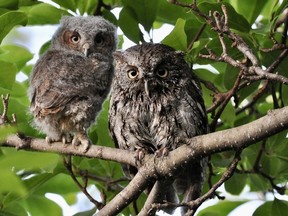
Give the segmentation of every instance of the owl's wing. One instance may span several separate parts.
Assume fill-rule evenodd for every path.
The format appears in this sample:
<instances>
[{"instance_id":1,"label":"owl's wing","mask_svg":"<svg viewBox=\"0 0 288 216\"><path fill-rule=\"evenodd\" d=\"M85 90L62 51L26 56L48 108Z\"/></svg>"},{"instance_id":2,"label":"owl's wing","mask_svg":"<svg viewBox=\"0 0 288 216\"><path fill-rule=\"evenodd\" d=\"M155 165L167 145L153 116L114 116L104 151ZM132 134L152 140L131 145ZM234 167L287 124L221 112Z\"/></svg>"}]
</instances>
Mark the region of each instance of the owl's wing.
<instances>
[{"instance_id":1,"label":"owl's wing","mask_svg":"<svg viewBox=\"0 0 288 216\"><path fill-rule=\"evenodd\" d=\"M30 86L31 109L36 115L43 116L58 112L64 109L67 104L72 100L79 99L85 99L88 91L92 84L88 76L83 73L84 70L88 71L94 69L88 64L85 61L82 57L64 53L59 51L48 51L36 64L32 75L30 79Z\"/></svg>"},{"instance_id":2,"label":"owl's wing","mask_svg":"<svg viewBox=\"0 0 288 216\"><path fill-rule=\"evenodd\" d=\"M205 107L200 84L196 79L197 78L193 77L187 82L186 81L186 86L182 89L185 89L185 94L187 94L183 97L185 102L188 106L183 106L188 108L187 109L185 113L189 115L188 119L189 117L190 124L195 125L196 135L205 134L208 132L208 123L206 109Z\"/></svg>"}]
</instances>

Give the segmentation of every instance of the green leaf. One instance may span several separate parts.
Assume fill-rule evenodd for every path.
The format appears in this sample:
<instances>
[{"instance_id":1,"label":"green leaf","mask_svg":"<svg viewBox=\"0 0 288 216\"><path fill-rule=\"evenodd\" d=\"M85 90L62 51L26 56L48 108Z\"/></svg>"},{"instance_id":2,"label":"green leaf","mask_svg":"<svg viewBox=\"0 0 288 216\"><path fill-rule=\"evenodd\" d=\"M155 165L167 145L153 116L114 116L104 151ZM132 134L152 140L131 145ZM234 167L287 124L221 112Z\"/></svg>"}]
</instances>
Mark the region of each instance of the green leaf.
<instances>
[{"instance_id":1,"label":"green leaf","mask_svg":"<svg viewBox=\"0 0 288 216\"><path fill-rule=\"evenodd\" d=\"M18 9L19 0L0 0L0 8L4 8L12 10L14 10Z\"/></svg>"},{"instance_id":2,"label":"green leaf","mask_svg":"<svg viewBox=\"0 0 288 216\"><path fill-rule=\"evenodd\" d=\"M233 210L237 207L246 202L242 201L238 201L232 202L226 201L222 201L217 204L206 208L200 211L197 215L200 216L220 216L227 215Z\"/></svg>"},{"instance_id":3,"label":"green leaf","mask_svg":"<svg viewBox=\"0 0 288 216\"><path fill-rule=\"evenodd\" d=\"M51 0L56 3L62 7L67 8L65 9L69 9L75 12L76 12L77 6L76 0ZM83 2L82 0L81 2Z\"/></svg>"},{"instance_id":4,"label":"green leaf","mask_svg":"<svg viewBox=\"0 0 288 216\"><path fill-rule=\"evenodd\" d=\"M19 71L26 63L27 62L33 58L33 56L26 48L14 45L6 45L0 47L0 61L10 62L11 63L15 63L17 66Z\"/></svg>"},{"instance_id":5,"label":"green leaf","mask_svg":"<svg viewBox=\"0 0 288 216\"><path fill-rule=\"evenodd\" d=\"M28 213L19 202L15 201L15 202L10 203L7 205L3 206L0 210L0 215L3 216L19 216L19 215L23 216L27 216L29 215Z\"/></svg>"},{"instance_id":6,"label":"green leaf","mask_svg":"<svg viewBox=\"0 0 288 216\"><path fill-rule=\"evenodd\" d=\"M39 55L42 55L47 51L51 44L51 40L50 40L46 42L41 46L41 47L39 51Z\"/></svg>"},{"instance_id":7,"label":"green leaf","mask_svg":"<svg viewBox=\"0 0 288 216\"><path fill-rule=\"evenodd\" d=\"M23 184L20 179L11 169L7 169L7 167L5 166L1 166L0 173L1 171L0 186L0 194L14 194L18 197L24 197L28 192L24 185ZM6 199L6 202L8 202L8 199ZM1 156L0 159L1 161Z\"/></svg>"},{"instance_id":8,"label":"green leaf","mask_svg":"<svg viewBox=\"0 0 288 216\"><path fill-rule=\"evenodd\" d=\"M23 182L28 190L29 190L30 195L31 194L38 190L39 188L40 187L48 181L52 179L55 175L54 173L43 173L41 174L35 174L35 175L28 178L23 181ZM46 192L44 192L43 194L44 196Z\"/></svg>"},{"instance_id":9,"label":"green leaf","mask_svg":"<svg viewBox=\"0 0 288 216\"><path fill-rule=\"evenodd\" d=\"M59 205L52 201L47 198L38 196L30 196L30 197L23 201L27 210L30 214L32 216L46 216L47 214L47 212L43 210L45 210L49 211L48 215L62 215L62 210Z\"/></svg>"},{"instance_id":10,"label":"green leaf","mask_svg":"<svg viewBox=\"0 0 288 216\"><path fill-rule=\"evenodd\" d=\"M288 207L288 202L283 200L280 200L276 198L274 198L274 201L270 201L266 202L262 205L256 209L256 210L253 214L253 216L285 216L287 215Z\"/></svg>"},{"instance_id":11,"label":"green leaf","mask_svg":"<svg viewBox=\"0 0 288 216\"><path fill-rule=\"evenodd\" d=\"M54 7L49 4L42 3L33 6L27 7L22 7L21 10L25 11L28 15L28 24L30 25L34 25L53 24L57 24L60 22L59 21L63 15L71 15L65 10L59 9Z\"/></svg>"},{"instance_id":12,"label":"green leaf","mask_svg":"<svg viewBox=\"0 0 288 216\"><path fill-rule=\"evenodd\" d=\"M53 176L53 174L44 176L46 175L35 177L38 179L34 180L31 181L33 181L32 183L36 182L37 190L37 194L44 194L48 192L50 193L54 193L62 195L66 195L72 193L78 192L80 190L72 179L71 176L63 173L64 171L61 169L62 174L58 172L60 171L61 170L57 170L55 171L59 174ZM29 184L27 185L33 185L28 182Z\"/></svg>"},{"instance_id":13,"label":"green leaf","mask_svg":"<svg viewBox=\"0 0 288 216\"><path fill-rule=\"evenodd\" d=\"M106 19L108 20L116 26L118 25L118 21L114 14L109 10L104 9L102 12L102 16Z\"/></svg>"},{"instance_id":14,"label":"green leaf","mask_svg":"<svg viewBox=\"0 0 288 216\"><path fill-rule=\"evenodd\" d=\"M287 215L288 207L288 202L283 200L278 200L280 199L275 198L272 205L273 211L273 215L276 216L283 216Z\"/></svg>"},{"instance_id":15,"label":"green leaf","mask_svg":"<svg viewBox=\"0 0 288 216\"><path fill-rule=\"evenodd\" d=\"M257 17L258 17L260 13L266 5L269 2L270 6L272 2L260 0L253 0L255 1L247 0L243 0L239 1L235 0L231 0L233 1L230 1L231 5L235 7L234 8L239 14L243 15L250 24L251 26L255 21Z\"/></svg>"},{"instance_id":16,"label":"green leaf","mask_svg":"<svg viewBox=\"0 0 288 216\"><path fill-rule=\"evenodd\" d=\"M253 216L274 216L274 214L272 214L272 204L273 202L271 201L267 201L269 202L266 202L262 205L257 208L253 214Z\"/></svg>"},{"instance_id":17,"label":"green leaf","mask_svg":"<svg viewBox=\"0 0 288 216\"><path fill-rule=\"evenodd\" d=\"M246 175L234 173L232 177L227 181L225 183L225 187L226 191L234 195L239 195L245 187L247 178Z\"/></svg>"},{"instance_id":18,"label":"green leaf","mask_svg":"<svg viewBox=\"0 0 288 216\"><path fill-rule=\"evenodd\" d=\"M0 61L0 69L1 67L0 76L0 87L9 90L11 90L14 84L17 71L18 71L16 65L12 63Z\"/></svg>"},{"instance_id":19,"label":"green leaf","mask_svg":"<svg viewBox=\"0 0 288 216\"><path fill-rule=\"evenodd\" d=\"M139 41L142 41L143 36L138 26L138 22L136 16L133 11L128 8L123 8L120 13L118 22L119 26L124 33L126 37L127 37L135 43L139 44Z\"/></svg>"},{"instance_id":20,"label":"green leaf","mask_svg":"<svg viewBox=\"0 0 288 216\"><path fill-rule=\"evenodd\" d=\"M21 25L23 26L27 24L27 16L25 13L16 11L9 11L11 12L4 13L4 14L0 16L0 24L1 22L0 29L0 44L4 38L10 31L13 27L17 25Z\"/></svg>"},{"instance_id":21,"label":"green leaf","mask_svg":"<svg viewBox=\"0 0 288 216\"><path fill-rule=\"evenodd\" d=\"M107 99L102 106L103 107L97 119L97 120L96 124L91 127L90 132L89 134L93 142L97 142L94 144L99 145L113 147L114 147L114 144L110 135L108 128L108 116L109 104L109 100Z\"/></svg>"},{"instance_id":22,"label":"green leaf","mask_svg":"<svg viewBox=\"0 0 288 216\"><path fill-rule=\"evenodd\" d=\"M228 17L228 26L233 29L237 30L241 32L249 32L250 30L250 26L249 22L245 19L245 17L240 14L238 14L235 10L230 4L225 2L217 3L216 3L203 2L198 5L199 10L207 15L212 12L217 11L221 14L223 14L221 7L223 5L225 5L227 9Z\"/></svg>"},{"instance_id":23,"label":"green leaf","mask_svg":"<svg viewBox=\"0 0 288 216\"><path fill-rule=\"evenodd\" d=\"M50 153L33 152L23 151L17 151L14 149L4 149L3 151L5 155L1 158L0 159L0 167L5 167L16 170L23 170L21 169L30 170L42 170L48 172L53 172L53 171L57 164L59 159L59 155ZM29 160L23 160L23 158L29 158Z\"/></svg>"},{"instance_id":24,"label":"green leaf","mask_svg":"<svg viewBox=\"0 0 288 216\"><path fill-rule=\"evenodd\" d=\"M94 13L97 6L98 0L87 0L85 1L76 1L77 3L77 8L78 8L81 15L83 15L85 13L89 14L93 14Z\"/></svg>"},{"instance_id":25,"label":"green leaf","mask_svg":"<svg viewBox=\"0 0 288 216\"><path fill-rule=\"evenodd\" d=\"M94 215L97 210L98 209L94 208L92 209L87 211L76 213L78 214L74 214L74 216L89 216Z\"/></svg>"},{"instance_id":26,"label":"green leaf","mask_svg":"<svg viewBox=\"0 0 288 216\"><path fill-rule=\"evenodd\" d=\"M174 28L171 33L162 40L162 43L172 47L177 50L180 50L185 51L187 48L187 37L185 31L185 20L181 19L178 19L176 23Z\"/></svg>"},{"instance_id":27,"label":"green leaf","mask_svg":"<svg viewBox=\"0 0 288 216\"><path fill-rule=\"evenodd\" d=\"M239 73L239 69L234 67L229 64L227 64L224 75L224 85L226 89L230 89L232 88L237 77Z\"/></svg>"},{"instance_id":28,"label":"green leaf","mask_svg":"<svg viewBox=\"0 0 288 216\"><path fill-rule=\"evenodd\" d=\"M162 22L172 24L174 25L179 18L186 20L195 19L196 19L195 15L187 8L181 7L176 6L172 4L165 0L161 0L159 6L156 20L160 22ZM191 1L189 0L181 0L181 2L191 3Z\"/></svg>"},{"instance_id":29,"label":"green leaf","mask_svg":"<svg viewBox=\"0 0 288 216\"><path fill-rule=\"evenodd\" d=\"M235 109L232 105L230 101L226 106L221 116L221 120L230 127L233 127L234 125L235 117L236 119L235 113Z\"/></svg>"},{"instance_id":30,"label":"green leaf","mask_svg":"<svg viewBox=\"0 0 288 216\"><path fill-rule=\"evenodd\" d=\"M16 128L14 127L12 127L8 125L3 125L5 126L0 126L0 142L5 140L7 136L12 134L16 133Z\"/></svg>"},{"instance_id":31,"label":"green leaf","mask_svg":"<svg viewBox=\"0 0 288 216\"><path fill-rule=\"evenodd\" d=\"M160 0L155 0L151 1L147 0L123 0L122 3L123 1L124 8L128 8L134 12L137 18L138 23L142 24L144 28L147 32L149 32L152 26L154 21L155 21L159 5Z\"/></svg>"}]
</instances>

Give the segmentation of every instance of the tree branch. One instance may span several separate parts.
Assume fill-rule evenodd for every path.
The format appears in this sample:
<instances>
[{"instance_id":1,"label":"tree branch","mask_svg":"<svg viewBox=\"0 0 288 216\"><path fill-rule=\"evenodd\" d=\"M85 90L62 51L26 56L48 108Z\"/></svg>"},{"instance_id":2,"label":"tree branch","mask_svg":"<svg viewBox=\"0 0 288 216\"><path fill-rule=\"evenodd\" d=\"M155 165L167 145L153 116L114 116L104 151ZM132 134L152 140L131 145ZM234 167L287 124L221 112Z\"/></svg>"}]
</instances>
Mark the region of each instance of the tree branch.
<instances>
[{"instance_id":1,"label":"tree branch","mask_svg":"<svg viewBox=\"0 0 288 216\"><path fill-rule=\"evenodd\" d=\"M2 146L13 147L20 149L32 151L51 152L63 154L68 155L82 156L90 158L100 158L98 159L117 161L117 162L131 165L136 167L135 156L135 152L119 149L108 147L92 145L86 153L80 151L82 150L76 148L72 145L63 144L62 142L53 142L52 144L48 144L44 139L33 138L20 135L20 137L16 135L10 135L3 143L2 141ZM122 156L125 155L125 157Z\"/></svg>"},{"instance_id":2,"label":"tree branch","mask_svg":"<svg viewBox=\"0 0 288 216\"><path fill-rule=\"evenodd\" d=\"M280 109L270 111L267 115L252 122L241 126L196 137L189 139L179 139L179 141L188 144L181 146L173 151L171 151L167 157L161 158L154 157L154 155L145 155L144 160L137 174L128 185L112 200L105 206L101 210L97 215L114 215L122 211L131 202L147 187L149 180L155 181L155 179L176 175L178 170L189 161L216 153L228 150L240 150L261 140L284 130L288 128L288 106ZM29 150L55 152L63 154L69 154L88 157L93 157L106 160L111 160L128 164L133 166L137 166L134 159L135 153L127 150L116 149L112 148L93 145L86 153L84 153L76 149L71 145L65 145L59 142L51 145L47 144L44 139L38 139L32 138L25 144L23 148ZM16 147L21 147L24 141L15 135L11 135L3 142L3 146Z\"/></svg>"}]
</instances>

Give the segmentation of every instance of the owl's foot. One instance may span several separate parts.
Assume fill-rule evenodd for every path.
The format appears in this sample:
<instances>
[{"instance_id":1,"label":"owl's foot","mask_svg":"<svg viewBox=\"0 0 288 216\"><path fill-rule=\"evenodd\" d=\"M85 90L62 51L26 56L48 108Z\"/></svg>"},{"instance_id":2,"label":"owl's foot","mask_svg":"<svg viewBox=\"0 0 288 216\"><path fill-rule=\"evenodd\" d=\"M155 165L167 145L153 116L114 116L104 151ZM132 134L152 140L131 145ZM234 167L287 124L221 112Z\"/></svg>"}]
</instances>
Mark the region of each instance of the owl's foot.
<instances>
[{"instance_id":1,"label":"owl's foot","mask_svg":"<svg viewBox=\"0 0 288 216\"><path fill-rule=\"evenodd\" d=\"M145 156L145 151L142 149L137 149L136 152L136 154L134 158L135 158L135 161L136 165L143 165L142 161Z\"/></svg>"},{"instance_id":2,"label":"owl's foot","mask_svg":"<svg viewBox=\"0 0 288 216\"><path fill-rule=\"evenodd\" d=\"M60 141L61 140L50 138L52 137L46 136L45 139L46 143L50 145L54 142Z\"/></svg>"},{"instance_id":3,"label":"owl's foot","mask_svg":"<svg viewBox=\"0 0 288 216\"><path fill-rule=\"evenodd\" d=\"M169 152L168 148L166 147L162 147L155 152L155 156L159 158L160 157L164 157L168 156Z\"/></svg>"},{"instance_id":4,"label":"owl's foot","mask_svg":"<svg viewBox=\"0 0 288 216\"><path fill-rule=\"evenodd\" d=\"M86 134L80 133L76 133L74 136L74 137L72 141L72 145L77 148L80 149L81 149L81 151L85 153L86 152L87 152L89 148L91 143L90 142Z\"/></svg>"},{"instance_id":5,"label":"owl's foot","mask_svg":"<svg viewBox=\"0 0 288 216\"><path fill-rule=\"evenodd\" d=\"M62 137L62 143L64 144L71 143L72 142L72 138L71 134L62 134L61 139Z\"/></svg>"}]
</instances>

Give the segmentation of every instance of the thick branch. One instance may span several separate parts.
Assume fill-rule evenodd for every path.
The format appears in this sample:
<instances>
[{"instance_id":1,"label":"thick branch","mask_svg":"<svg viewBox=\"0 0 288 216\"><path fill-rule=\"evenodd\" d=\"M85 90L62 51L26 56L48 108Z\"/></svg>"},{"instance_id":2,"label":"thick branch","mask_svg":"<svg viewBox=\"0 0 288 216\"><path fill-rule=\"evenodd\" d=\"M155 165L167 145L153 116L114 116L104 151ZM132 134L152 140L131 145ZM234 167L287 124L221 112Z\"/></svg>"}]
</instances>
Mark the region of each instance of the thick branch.
<instances>
[{"instance_id":1,"label":"thick branch","mask_svg":"<svg viewBox=\"0 0 288 216\"><path fill-rule=\"evenodd\" d=\"M39 139L35 138L25 137L21 139L16 135L10 135L2 144L2 146L16 147L18 149L22 149L35 151L50 152L58 153L68 155L82 156L92 158L97 158L106 160L110 160L131 165L136 167L135 158L135 152L128 151L119 149L101 146L92 145L86 153L83 152L79 149L73 147L73 145L66 145L61 142L56 142L49 144L43 139ZM122 156L125 155L125 157Z\"/></svg>"},{"instance_id":2,"label":"thick branch","mask_svg":"<svg viewBox=\"0 0 288 216\"><path fill-rule=\"evenodd\" d=\"M234 128L216 132L205 135L195 137L191 139L179 140L188 144L187 145L183 145L171 152L169 154L165 159L161 159L155 158L155 169L159 175L166 176L171 174L185 163L185 161L190 161L197 158L206 156L211 154L228 150L240 150L261 140L268 137L278 133L288 128L288 106L280 109L270 111L267 115L259 119L247 124Z\"/></svg>"},{"instance_id":3,"label":"thick branch","mask_svg":"<svg viewBox=\"0 0 288 216\"><path fill-rule=\"evenodd\" d=\"M150 163L146 163L143 167L140 168L135 176L125 188L119 193L105 206L97 213L93 216L109 216L116 215L119 213L134 200L137 198L148 185L149 181L150 181L157 176L154 175L156 171L153 171L153 166L151 166L151 163L153 163L153 160L150 156Z\"/></svg>"}]
</instances>

